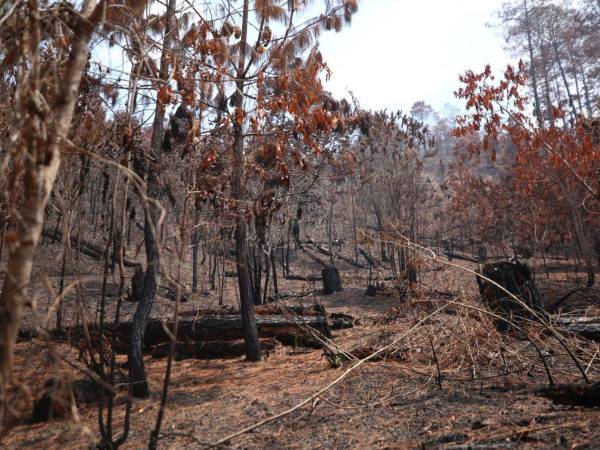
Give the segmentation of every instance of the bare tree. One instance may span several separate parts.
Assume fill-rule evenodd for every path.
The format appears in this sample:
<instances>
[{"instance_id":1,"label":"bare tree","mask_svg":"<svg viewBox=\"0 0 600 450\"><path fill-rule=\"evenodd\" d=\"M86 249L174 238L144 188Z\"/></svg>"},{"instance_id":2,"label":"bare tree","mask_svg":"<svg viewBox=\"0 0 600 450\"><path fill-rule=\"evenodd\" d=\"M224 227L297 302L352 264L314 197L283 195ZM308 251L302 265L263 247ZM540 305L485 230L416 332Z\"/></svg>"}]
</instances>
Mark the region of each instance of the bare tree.
<instances>
[{"instance_id":1,"label":"bare tree","mask_svg":"<svg viewBox=\"0 0 600 450\"><path fill-rule=\"evenodd\" d=\"M106 8L106 1L85 0L79 12L58 3L47 8L34 0L19 3L3 26L2 51L15 59L14 66L8 66L5 57L3 70L11 71L15 80L14 85L16 121L12 136L11 163L15 193L20 192L21 198L14 203L15 211L9 237L10 245L7 267L0 299L0 421L4 408L6 384L11 380L12 356L30 280L33 260L43 227L45 209L61 163L61 153L66 143L82 76L88 60L88 46L94 30L101 20ZM60 78L49 62L50 55L44 53L44 42L69 49L61 70ZM59 13L67 13L69 27L62 29L60 35L49 35L43 22ZM46 98L44 85L48 82L57 87L55 99Z\"/></svg>"}]
</instances>

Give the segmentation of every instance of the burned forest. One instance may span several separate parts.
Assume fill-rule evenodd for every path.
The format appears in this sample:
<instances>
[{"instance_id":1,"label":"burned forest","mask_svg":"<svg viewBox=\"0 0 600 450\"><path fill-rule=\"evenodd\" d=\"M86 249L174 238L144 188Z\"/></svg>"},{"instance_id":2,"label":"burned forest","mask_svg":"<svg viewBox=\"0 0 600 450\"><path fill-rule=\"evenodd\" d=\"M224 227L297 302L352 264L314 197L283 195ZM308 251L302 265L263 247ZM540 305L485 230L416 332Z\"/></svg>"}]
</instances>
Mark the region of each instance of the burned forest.
<instances>
[{"instance_id":1,"label":"burned forest","mask_svg":"<svg viewBox=\"0 0 600 450\"><path fill-rule=\"evenodd\" d=\"M600 1L592 0L391 1L387 0L0 0L0 449L441 449L600 448L600 383Z\"/></svg>"}]
</instances>

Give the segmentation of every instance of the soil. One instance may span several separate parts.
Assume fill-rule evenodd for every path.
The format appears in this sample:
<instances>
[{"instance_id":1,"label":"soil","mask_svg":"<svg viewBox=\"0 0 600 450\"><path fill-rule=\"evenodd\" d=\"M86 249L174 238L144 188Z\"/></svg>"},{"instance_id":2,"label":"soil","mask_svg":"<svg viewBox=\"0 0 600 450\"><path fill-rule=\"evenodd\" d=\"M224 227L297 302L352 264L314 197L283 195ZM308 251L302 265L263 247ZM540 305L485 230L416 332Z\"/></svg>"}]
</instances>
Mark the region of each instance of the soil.
<instances>
[{"instance_id":1,"label":"soil","mask_svg":"<svg viewBox=\"0 0 600 450\"><path fill-rule=\"evenodd\" d=\"M415 448L431 449L600 448L599 410L559 406L535 394L535 388L549 383L542 363L529 341L516 333L498 333L479 300L474 275L444 265L445 260L425 263L419 281L413 289L400 288L390 281L372 297L366 295L367 271L342 262L338 265L345 290L326 296L320 294L320 283L279 280L280 292L291 296L276 302L291 305L323 304L328 313L352 314L359 322L354 328L333 332L338 352L279 346L258 363L247 363L244 358L176 361L174 367L159 449L199 449L230 434L294 406L334 380L357 361L343 355L348 351L360 359L399 338L398 342L383 357L363 365L329 391L293 413L231 440L220 448L278 449ZM64 417L37 424L29 423L33 399L39 398L46 380L55 377L74 380L85 378L74 366L78 364L79 350L67 342L36 339L19 342L15 356L15 382L9 393L12 411L0 444L6 449L86 449L98 442L98 404L81 402ZM146 357L151 398L133 401L130 432L123 449L145 448L156 418L167 359ZM79 276L84 282L78 296L86 308L78 309L76 289L65 297L64 324L75 323L79 314L94 318L102 282L100 263L81 255L67 267L67 286ZM35 309L28 309L24 328L45 322L49 301L57 293L60 268L54 245L44 244L39 252L32 290ZM578 382L582 377L557 340L536 325L526 327L530 338L538 344L556 382ZM201 308L217 307L221 296L225 304L236 305L236 278L224 278L224 292L212 291L205 273L201 290L182 305L182 315ZM571 267L561 261L561 270L555 268L537 279L545 299L550 303L574 283ZM592 381L600 379L597 344L567 334L564 339L574 351ZM564 308L596 315L597 292L593 291L572 299ZM302 276L319 274L319 264L298 252L291 271ZM125 392L120 392L114 412L115 435L122 431ZM170 317L175 302L158 298L153 317ZM124 302L123 320L131 316L136 304ZM118 275L108 277L109 289L118 291ZM110 296L108 317L112 317L116 300ZM49 314L46 327L53 328L54 316ZM476 269L476 264L460 262L461 266ZM125 364L125 357L119 355L117 363ZM187 266L183 276L190 278ZM229 260L227 270L234 270Z\"/></svg>"}]
</instances>

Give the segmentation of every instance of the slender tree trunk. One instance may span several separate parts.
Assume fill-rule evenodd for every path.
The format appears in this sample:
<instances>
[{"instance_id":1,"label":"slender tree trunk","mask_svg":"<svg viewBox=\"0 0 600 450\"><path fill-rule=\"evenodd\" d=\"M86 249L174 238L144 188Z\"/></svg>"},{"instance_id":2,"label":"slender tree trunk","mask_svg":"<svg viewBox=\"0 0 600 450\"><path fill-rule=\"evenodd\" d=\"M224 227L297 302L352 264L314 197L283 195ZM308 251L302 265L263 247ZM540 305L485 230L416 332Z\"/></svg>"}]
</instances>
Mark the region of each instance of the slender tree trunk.
<instances>
[{"instance_id":1,"label":"slender tree trunk","mask_svg":"<svg viewBox=\"0 0 600 450\"><path fill-rule=\"evenodd\" d=\"M582 105L582 97L580 87L579 79L577 71L577 66L575 62L575 51L571 46L569 54L570 59L571 63L571 71L572 75L575 85L575 89L577 104L579 109L579 113L582 113L583 110Z\"/></svg>"},{"instance_id":2,"label":"slender tree trunk","mask_svg":"<svg viewBox=\"0 0 600 450\"><path fill-rule=\"evenodd\" d=\"M290 257L290 235L292 226L292 222L290 221L289 223L287 235L287 239L285 257L284 271L284 275L290 273L289 265Z\"/></svg>"},{"instance_id":3,"label":"slender tree trunk","mask_svg":"<svg viewBox=\"0 0 600 450\"><path fill-rule=\"evenodd\" d=\"M258 332L253 305L248 268L247 226L244 214L240 214L235 228L236 262L240 299L241 314L246 350L246 358L250 361L261 361L261 355ZM232 190L233 197L241 207L246 196L244 181L244 141L242 115L242 121L235 120L233 125L234 129L234 150ZM249 0L243 0L242 31L241 35L236 87L236 91L233 98L234 107L238 108L239 114L243 114L243 96L245 73L245 67L249 9Z\"/></svg>"},{"instance_id":4,"label":"slender tree trunk","mask_svg":"<svg viewBox=\"0 0 600 450\"><path fill-rule=\"evenodd\" d=\"M222 248L222 245L216 246L216 244L212 244L213 252L209 257L209 277L211 284L211 290L217 290L217 276L218 262L219 252Z\"/></svg>"},{"instance_id":5,"label":"slender tree trunk","mask_svg":"<svg viewBox=\"0 0 600 450\"><path fill-rule=\"evenodd\" d=\"M355 272L359 271L358 270L358 253L357 230L357 224L355 210L354 187L354 181L353 179L350 187L351 195L352 222L353 244L354 248L355 264Z\"/></svg>"},{"instance_id":6,"label":"slender tree trunk","mask_svg":"<svg viewBox=\"0 0 600 450\"><path fill-rule=\"evenodd\" d=\"M8 227L8 221L5 222L4 217L5 216L1 216L3 217L0 217L0 263L2 260L3 255L4 251L4 248L5 238ZM0 211L0 215L4 215L4 211Z\"/></svg>"},{"instance_id":7,"label":"slender tree trunk","mask_svg":"<svg viewBox=\"0 0 600 450\"><path fill-rule=\"evenodd\" d=\"M130 381L132 385L132 395L139 398L148 397L149 391L143 357L143 338L145 330L155 299L156 291L159 283L160 255L158 243L158 236L160 236L160 228L159 212L156 205L150 202L145 207L144 241L146 254L146 268L144 279L143 295L138 304L133 319L129 343L128 365ZM157 199L159 195L158 176L161 147L164 135L165 105L157 101L151 140L152 158L146 158L145 165L146 184L148 188L148 196L152 199ZM174 17L176 6L176 0L169 0L166 13L167 21L163 43L159 75L162 82L166 82L169 76L169 62L172 39L175 28Z\"/></svg>"},{"instance_id":8,"label":"slender tree trunk","mask_svg":"<svg viewBox=\"0 0 600 450\"><path fill-rule=\"evenodd\" d=\"M192 243L192 292L195 293L197 292L198 282L198 258L200 238L200 234L197 230L192 233L191 245Z\"/></svg>"},{"instance_id":9,"label":"slender tree trunk","mask_svg":"<svg viewBox=\"0 0 600 450\"><path fill-rule=\"evenodd\" d=\"M331 200L330 205L328 219L328 240L330 263L333 266L335 266L334 255L332 245L333 240L332 239L333 206L333 200Z\"/></svg>"},{"instance_id":10,"label":"slender tree trunk","mask_svg":"<svg viewBox=\"0 0 600 450\"><path fill-rule=\"evenodd\" d=\"M66 248L67 244L65 243L63 246L63 252L61 266L59 286L59 295L63 295L62 294L64 290L64 285L66 270ZM58 331L62 331L62 300L58 302L56 312L56 328Z\"/></svg>"},{"instance_id":11,"label":"slender tree trunk","mask_svg":"<svg viewBox=\"0 0 600 450\"><path fill-rule=\"evenodd\" d=\"M191 234L192 254L192 292L196 293L198 289L198 259L200 243L202 238L202 230L199 225L200 217L200 206L196 199L193 203L193 225L192 223L193 230ZM192 181L192 188L196 187L196 175L194 174ZM202 116L200 116L200 121Z\"/></svg>"},{"instance_id":12,"label":"slender tree trunk","mask_svg":"<svg viewBox=\"0 0 600 450\"><path fill-rule=\"evenodd\" d=\"M587 79L584 68L582 63L580 62L579 66L582 78L583 89L584 91L586 108L589 115L593 114L592 113L592 105L589 88Z\"/></svg>"},{"instance_id":13,"label":"slender tree trunk","mask_svg":"<svg viewBox=\"0 0 600 450\"><path fill-rule=\"evenodd\" d=\"M375 214L377 230L379 235L380 243L380 254L382 263L387 261L387 256L385 252L384 244L383 240L384 222L382 213L379 204L375 204L374 214Z\"/></svg>"},{"instance_id":14,"label":"slender tree trunk","mask_svg":"<svg viewBox=\"0 0 600 450\"><path fill-rule=\"evenodd\" d=\"M270 263L272 268L273 276L273 285L274 295L276 299L279 295L277 276L276 262L275 257L275 252L272 248L270 254Z\"/></svg>"},{"instance_id":15,"label":"slender tree trunk","mask_svg":"<svg viewBox=\"0 0 600 450\"><path fill-rule=\"evenodd\" d=\"M528 47L530 59L530 74L532 82L532 86L534 94L535 108L535 115L537 119L539 126L542 126L543 122L540 100L538 89L537 77L535 69L534 51L533 46L531 29L530 22L529 10L527 0L524 0L525 23L527 36Z\"/></svg>"},{"instance_id":16,"label":"slender tree trunk","mask_svg":"<svg viewBox=\"0 0 600 450\"><path fill-rule=\"evenodd\" d=\"M558 78L559 74L557 73L558 71L556 67L552 67L551 70L555 72L553 79L555 86L555 93L558 106L563 104L562 92L561 94L560 84ZM567 125L566 116L564 113L561 119L563 124L563 128L566 130L567 129Z\"/></svg>"},{"instance_id":17,"label":"slender tree trunk","mask_svg":"<svg viewBox=\"0 0 600 450\"><path fill-rule=\"evenodd\" d=\"M224 255L222 258L221 264L221 268L219 272L219 306L223 305L223 301L225 284L226 277L225 276L225 265L226 259Z\"/></svg>"},{"instance_id":18,"label":"slender tree trunk","mask_svg":"<svg viewBox=\"0 0 600 450\"><path fill-rule=\"evenodd\" d=\"M550 123L554 123L554 115L551 98L551 90L548 73L548 65L546 55L544 50L542 47L541 51L542 63L543 76L545 89L546 111L547 118Z\"/></svg>"},{"instance_id":19,"label":"slender tree trunk","mask_svg":"<svg viewBox=\"0 0 600 450\"><path fill-rule=\"evenodd\" d=\"M577 110L573 98L566 74L559 54L558 47L558 43L554 40L553 46L556 62L564 84L568 98L569 103L573 116L573 120L577 115Z\"/></svg>"},{"instance_id":20,"label":"slender tree trunk","mask_svg":"<svg viewBox=\"0 0 600 450\"><path fill-rule=\"evenodd\" d=\"M263 290L263 299L262 303L265 304L267 303L268 292L270 273L271 269L270 268L270 255L272 251L272 249L268 249L270 250L268 254L265 254L265 278Z\"/></svg>"}]
</instances>

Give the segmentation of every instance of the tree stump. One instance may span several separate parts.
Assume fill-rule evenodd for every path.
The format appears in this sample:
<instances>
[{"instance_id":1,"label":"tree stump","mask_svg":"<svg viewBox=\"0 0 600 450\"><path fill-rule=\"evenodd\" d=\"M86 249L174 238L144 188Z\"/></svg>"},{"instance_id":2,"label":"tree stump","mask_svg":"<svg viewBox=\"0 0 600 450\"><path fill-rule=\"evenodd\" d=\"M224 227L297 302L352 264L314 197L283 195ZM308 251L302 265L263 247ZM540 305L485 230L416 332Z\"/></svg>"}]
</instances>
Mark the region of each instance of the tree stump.
<instances>
[{"instance_id":1,"label":"tree stump","mask_svg":"<svg viewBox=\"0 0 600 450\"><path fill-rule=\"evenodd\" d=\"M323 286L324 294L329 295L336 292L342 291L342 285L341 280L338 269L334 266L328 266L323 269L322 270Z\"/></svg>"},{"instance_id":2,"label":"tree stump","mask_svg":"<svg viewBox=\"0 0 600 450\"><path fill-rule=\"evenodd\" d=\"M31 418L31 423L38 423L43 422L57 418L65 418L70 411L72 398L72 388L68 383L60 379L50 379L45 384L41 397L35 402Z\"/></svg>"},{"instance_id":3,"label":"tree stump","mask_svg":"<svg viewBox=\"0 0 600 450\"><path fill-rule=\"evenodd\" d=\"M531 272L527 265L517 262L501 262L484 265L480 273L496 283L518 298L522 300L524 304L535 311L543 312L543 308L540 294L531 277ZM510 331L510 322L514 319L531 317L531 315L523 305L517 302L505 292L493 284L477 276L477 280L482 301L492 311L506 320L496 319L496 326L500 331Z\"/></svg>"}]
</instances>

